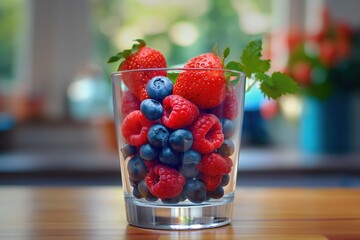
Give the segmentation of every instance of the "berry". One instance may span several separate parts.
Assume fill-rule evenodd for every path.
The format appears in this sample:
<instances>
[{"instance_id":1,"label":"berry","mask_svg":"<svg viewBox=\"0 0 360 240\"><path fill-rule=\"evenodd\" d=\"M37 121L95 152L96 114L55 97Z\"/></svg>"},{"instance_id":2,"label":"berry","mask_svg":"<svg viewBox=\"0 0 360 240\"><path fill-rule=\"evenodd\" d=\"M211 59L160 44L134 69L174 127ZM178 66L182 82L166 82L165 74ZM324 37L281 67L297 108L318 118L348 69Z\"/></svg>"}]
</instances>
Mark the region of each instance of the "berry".
<instances>
[{"instance_id":1,"label":"berry","mask_svg":"<svg viewBox=\"0 0 360 240\"><path fill-rule=\"evenodd\" d=\"M146 183L151 193L159 198L164 199L172 198L178 196L182 191L186 181L184 177L180 173L174 169L159 164L152 168L145 178Z\"/></svg>"},{"instance_id":2,"label":"berry","mask_svg":"<svg viewBox=\"0 0 360 240\"><path fill-rule=\"evenodd\" d=\"M233 142L229 139L225 139L223 143L220 147L220 148L217 149L217 154L218 152L221 156L225 157L228 157L232 155L234 153L235 147Z\"/></svg>"},{"instance_id":3,"label":"berry","mask_svg":"<svg viewBox=\"0 0 360 240\"><path fill-rule=\"evenodd\" d=\"M160 124L154 124L150 129L148 133L148 140L153 146L157 147L161 147L167 145L169 136L169 133L165 126L164 126Z\"/></svg>"},{"instance_id":4,"label":"berry","mask_svg":"<svg viewBox=\"0 0 360 240\"><path fill-rule=\"evenodd\" d=\"M217 69L212 71L206 70L203 71L199 70L187 70L180 73L174 86L173 93L174 94L180 95L192 102L201 109L205 109L214 107L220 104L226 98L226 79L223 71L219 70L218 69L223 69L223 65L221 59L216 55L212 53L206 53L190 59L184 66L184 68L206 68Z\"/></svg>"},{"instance_id":5,"label":"berry","mask_svg":"<svg viewBox=\"0 0 360 240\"><path fill-rule=\"evenodd\" d=\"M225 186L228 185L229 181L230 183L230 175L228 174L224 174L221 179L221 183L220 184L221 186Z\"/></svg>"},{"instance_id":6,"label":"berry","mask_svg":"<svg viewBox=\"0 0 360 240\"><path fill-rule=\"evenodd\" d=\"M199 177L200 180L204 182L205 185L207 190L210 191L215 191L217 187L221 184L222 175L209 176L209 175L204 174L200 174Z\"/></svg>"},{"instance_id":7,"label":"berry","mask_svg":"<svg viewBox=\"0 0 360 240\"><path fill-rule=\"evenodd\" d=\"M140 146L148 142L147 136L150 128L154 123L148 119L138 110L131 112L124 120L121 128L122 132L122 134L126 142L134 146Z\"/></svg>"},{"instance_id":8,"label":"berry","mask_svg":"<svg viewBox=\"0 0 360 240\"><path fill-rule=\"evenodd\" d=\"M195 164L185 164L187 165L182 165L182 166L179 171L180 171L180 172L184 177L188 179L191 178L196 178L198 176L199 172L197 169Z\"/></svg>"},{"instance_id":9,"label":"berry","mask_svg":"<svg viewBox=\"0 0 360 240\"><path fill-rule=\"evenodd\" d=\"M140 193L137 186L134 186L133 191L133 196L138 199L139 199L143 198L142 194Z\"/></svg>"},{"instance_id":10,"label":"berry","mask_svg":"<svg viewBox=\"0 0 360 240\"><path fill-rule=\"evenodd\" d=\"M198 118L190 128L191 133L192 132L194 139L192 148L203 154L209 153L220 147L223 142L224 138L220 121L215 115L209 114L204 114Z\"/></svg>"},{"instance_id":11,"label":"berry","mask_svg":"<svg viewBox=\"0 0 360 240\"><path fill-rule=\"evenodd\" d=\"M172 198L167 198L161 199L162 202L166 204L174 204L179 203L182 199L181 193L180 195L176 196Z\"/></svg>"},{"instance_id":12,"label":"berry","mask_svg":"<svg viewBox=\"0 0 360 240\"><path fill-rule=\"evenodd\" d=\"M200 162L201 158L201 154L198 152L194 150L191 149L183 153L181 157L183 165L192 164L198 164Z\"/></svg>"},{"instance_id":13,"label":"berry","mask_svg":"<svg viewBox=\"0 0 360 240\"><path fill-rule=\"evenodd\" d=\"M221 175L230 173L232 165L232 163L230 159L224 158L218 154L216 153L210 153L212 154L207 154L202 156L201 162L196 166L199 171L204 174L211 176Z\"/></svg>"},{"instance_id":14,"label":"berry","mask_svg":"<svg viewBox=\"0 0 360 240\"><path fill-rule=\"evenodd\" d=\"M137 185L138 190L140 193L146 200L151 201L156 201L159 199L151 193L147 185L146 184L145 180L143 178L143 180L139 182L138 187Z\"/></svg>"},{"instance_id":15,"label":"berry","mask_svg":"<svg viewBox=\"0 0 360 240\"><path fill-rule=\"evenodd\" d=\"M128 88L130 92L134 94L137 98L137 99L141 101L149 97L147 93L146 88L147 82L151 79L156 76L166 76L166 70L136 71L125 71L126 70L144 69L153 68L167 68L166 60L162 53L152 48L146 47L146 43L142 40L138 40L139 44L136 44L137 51L129 55L125 50L121 53L121 57L124 57L125 59L119 66L118 70L124 71L121 75L122 80ZM121 59L119 56L117 60ZM135 46L134 44L133 50Z\"/></svg>"},{"instance_id":16,"label":"berry","mask_svg":"<svg viewBox=\"0 0 360 240\"><path fill-rule=\"evenodd\" d=\"M150 170L150 169L158 164L159 164L159 160L154 160L148 161L150 160L144 160L144 164L145 164L148 170Z\"/></svg>"},{"instance_id":17,"label":"berry","mask_svg":"<svg viewBox=\"0 0 360 240\"><path fill-rule=\"evenodd\" d=\"M140 101L136 98L137 97L130 92L131 91L126 91L124 94L124 95L121 102L121 109L122 117L125 118L130 112L141 109L140 108Z\"/></svg>"},{"instance_id":18,"label":"berry","mask_svg":"<svg viewBox=\"0 0 360 240\"><path fill-rule=\"evenodd\" d=\"M297 62L291 67L291 73L295 80L300 84L304 86L309 86L311 83L312 66L311 65L308 61L302 60Z\"/></svg>"},{"instance_id":19,"label":"berry","mask_svg":"<svg viewBox=\"0 0 360 240\"><path fill-rule=\"evenodd\" d=\"M158 157L159 153L159 149L155 147L150 144L144 144L146 145L142 145L139 152L140 152L140 157L144 159L144 160L148 160L150 161L154 160Z\"/></svg>"},{"instance_id":20,"label":"berry","mask_svg":"<svg viewBox=\"0 0 360 240\"><path fill-rule=\"evenodd\" d=\"M127 168L129 176L133 181L139 181L145 178L148 172L147 168L143 161L139 156L136 156L129 160L129 161L127 165Z\"/></svg>"},{"instance_id":21,"label":"berry","mask_svg":"<svg viewBox=\"0 0 360 240\"><path fill-rule=\"evenodd\" d=\"M137 153L137 149L136 147L129 144L125 144L121 150L122 153L124 158L125 159L136 154Z\"/></svg>"},{"instance_id":22,"label":"berry","mask_svg":"<svg viewBox=\"0 0 360 240\"><path fill-rule=\"evenodd\" d=\"M163 147L161 151L159 156L160 162L164 164L165 165L173 167L177 167L178 166L180 162L180 158L178 153L173 150L169 147Z\"/></svg>"},{"instance_id":23,"label":"berry","mask_svg":"<svg viewBox=\"0 0 360 240\"><path fill-rule=\"evenodd\" d=\"M193 137L191 132L187 130L183 129L179 129L170 134L169 138L169 142L172 148L173 149L178 152L184 152L190 149L193 143Z\"/></svg>"},{"instance_id":24,"label":"berry","mask_svg":"<svg viewBox=\"0 0 360 240\"><path fill-rule=\"evenodd\" d=\"M190 201L194 203L201 203L205 201L206 199L206 193L207 193L205 185L203 182L193 179L189 179L188 181L187 179L184 189L184 194L186 198Z\"/></svg>"},{"instance_id":25,"label":"berry","mask_svg":"<svg viewBox=\"0 0 360 240\"><path fill-rule=\"evenodd\" d=\"M219 199L224 196L224 190L222 186L218 186L214 191L207 191L207 195L212 198L215 199Z\"/></svg>"},{"instance_id":26,"label":"berry","mask_svg":"<svg viewBox=\"0 0 360 240\"><path fill-rule=\"evenodd\" d=\"M146 86L146 90L149 97L156 100L160 102L167 96L171 94L173 90L173 85L170 79L166 77L162 76L156 76L149 81Z\"/></svg>"},{"instance_id":27,"label":"berry","mask_svg":"<svg viewBox=\"0 0 360 240\"><path fill-rule=\"evenodd\" d=\"M161 104L161 103L156 100L152 99L146 99L141 102L140 107L141 112L149 119L151 120L155 120L160 119L163 113L163 108Z\"/></svg>"},{"instance_id":28,"label":"berry","mask_svg":"<svg viewBox=\"0 0 360 240\"><path fill-rule=\"evenodd\" d=\"M184 98L178 95L169 95L163 99L163 103L164 113L162 117L162 121L164 125L170 128L175 129L183 128L193 123L198 116L199 112L198 108L192 103Z\"/></svg>"},{"instance_id":29,"label":"berry","mask_svg":"<svg viewBox=\"0 0 360 240\"><path fill-rule=\"evenodd\" d=\"M233 121L229 119L224 118L220 120L220 121L222 125L222 131L224 135L224 138L227 139L232 137L235 131L235 126Z\"/></svg>"},{"instance_id":30,"label":"berry","mask_svg":"<svg viewBox=\"0 0 360 240\"><path fill-rule=\"evenodd\" d=\"M222 103L216 107L211 109L210 112L214 114L220 118L225 118L230 119L232 120L236 118L238 114L238 101L235 89L231 84L229 84L230 90L227 90L226 95L226 97Z\"/></svg>"}]
</instances>

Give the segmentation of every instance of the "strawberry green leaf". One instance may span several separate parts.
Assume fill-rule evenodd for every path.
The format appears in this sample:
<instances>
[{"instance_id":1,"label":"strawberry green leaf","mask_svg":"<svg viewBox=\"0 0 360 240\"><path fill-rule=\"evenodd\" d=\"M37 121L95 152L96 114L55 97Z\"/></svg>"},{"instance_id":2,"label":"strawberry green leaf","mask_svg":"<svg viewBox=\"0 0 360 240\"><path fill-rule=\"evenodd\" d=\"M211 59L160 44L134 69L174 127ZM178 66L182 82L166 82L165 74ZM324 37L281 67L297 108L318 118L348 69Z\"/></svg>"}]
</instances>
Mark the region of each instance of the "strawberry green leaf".
<instances>
[{"instance_id":1,"label":"strawberry green leaf","mask_svg":"<svg viewBox=\"0 0 360 240\"><path fill-rule=\"evenodd\" d=\"M218 44L216 41L212 49L212 51L214 54L218 56L219 50Z\"/></svg>"},{"instance_id":2,"label":"strawberry green leaf","mask_svg":"<svg viewBox=\"0 0 360 240\"><path fill-rule=\"evenodd\" d=\"M168 72L167 77L171 80L174 85L176 81L179 74L179 73L172 72Z\"/></svg>"},{"instance_id":3,"label":"strawberry green leaf","mask_svg":"<svg viewBox=\"0 0 360 240\"><path fill-rule=\"evenodd\" d=\"M133 44L132 48L130 49L126 49L121 52L117 53L116 55L109 58L107 62L107 63L111 63L116 62L122 59L126 59L127 58L138 51L140 48L145 46L146 44L147 43L143 40L141 39L137 39L133 41L135 41L138 43ZM120 64L121 66L121 63Z\"/></svg>"},{"instance_id":4,"label":"strawberry green leaf","mask_svg":"<svg viewBox=\"0 0 360 240\"><path fill-rule=\"evenodd\" d=\"M111 57L110 57L107 62L107 63L111 63L119 61L121 58L120 56L116 55Z\"/></svg>"},{"instance_id":5,"label":"strawberry green leaf","mask_svg":"<svg viewBox=\"0 0 360 240\"><path fill-rule=\"evenodd\" d=\"M224 63L225 59L229 56L230 52L230 48L228 47L223 51L222 56L222 62L224 66Z\"/></svg>"}]
</instances>

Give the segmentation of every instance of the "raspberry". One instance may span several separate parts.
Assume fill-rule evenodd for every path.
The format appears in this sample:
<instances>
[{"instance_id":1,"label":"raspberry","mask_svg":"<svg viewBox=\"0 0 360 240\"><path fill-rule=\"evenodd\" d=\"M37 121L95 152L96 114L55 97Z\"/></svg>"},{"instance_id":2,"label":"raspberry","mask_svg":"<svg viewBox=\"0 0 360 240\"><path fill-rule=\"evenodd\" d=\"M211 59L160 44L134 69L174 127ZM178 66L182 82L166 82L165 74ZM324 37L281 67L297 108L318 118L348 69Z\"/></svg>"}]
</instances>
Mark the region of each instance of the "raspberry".
<instances>
[{"instance_id":1,"label":"raspberry","mask_svg":"<svg viewBox=\"0 0 360 240\"><path fill-rule=\"evenodd\" d=\"M234 88L230 83L229 86L231 86L231 90L226 92L226 97L222 103L218 106L214 108L210 109L210 113L212 113L219 117L220 118L225 118L230 119L232 120L236 118L238 114L238 101L236 93Z\"/></svg>"},{"instance_id":2,"label":"raspberry","mask_svg":"<svg viewBox=\"0 0 360 240\"><path fill-rule=\"evenodd\" d=\"M164 199L172 198L179 195L181 193L186 182L185 178L176 170L159 164L152 168L150 170L145 179L147 185L151 193L155 196L159 198Z\"/></svg>"},{"instance_id":3,"label":"raspberry","mask_svg":"<svg viewBox=\"0 0 360 240\"><path fill-rule=\"evenodd\" d=\"M131 91L126 91L124 94L121 105L121 112L124 119L130 112L141 109L140 108L140 101L136 98L137 97L130 92Z\"/></svg>"},{"instance_id":4,"label":"raspberry","mask_svg":"<svg viewBox=\"0 0 360 240\"><path fill-rule=\"evenodd\" d=\"M215 191L218 186L220 186L222 178L222 175L209 176L209 175L204 174L200 174L199 179L204 182L205 186L208 191Z\"/></svg>"},{"instance_id":5,"label":"raspberry","mask_svg":"<svg viewBox=\"0 0 360 240\"><path fill-rule=\"evenodd\" d=\"M193 144L192 149L196 150L202 154L210 153L221 146L224 140L224 136L222 132L222 128L221 124L219 120L215 115L209 114L205 114L200 116L190 128L191 133L192 132L194 140L193 139Z\"/></svg>"},{"instance_id":6,"label":"raspberry","mask_svg":"<svg viewBox=\"0 0 360 240\"><path fill-rule=\"evenodd\" d=\"M163 104L164 112L162 117L162 121L165 126L169 128L176 129L182 128L191 124L192 124L199 114L199 110L193 103L178 95L169 95L163 99Z\"/></svg>"},{"instance_id":7,"label":"raspberry","mask_svg":"<svg viewBox=\"0 0 360 240\"><path fill-rule=\"evenodd\" d=\"M147 143L148 141L147 135L151 126L155 123L149 120L142 114L140 110L136 110L136 111L131 112L124 120L121 128L123 136L124 137L126 142L134 146L139 146Z\"/></svg>"},{"instance_id":8,"label":"raspberry","mask_svg":"<svg viewBox=\"0 0 360 240\"><path fill-rule=\"evenodd\" d=\"M202 156L200 163L196 165L197 168L200 172L209 176L213 176L226 174L230 173L232 165L232 162L230 158L224 158L220 155L216 153L210 153L212 154L207 154Z\"/></svg>"}]
</instances>

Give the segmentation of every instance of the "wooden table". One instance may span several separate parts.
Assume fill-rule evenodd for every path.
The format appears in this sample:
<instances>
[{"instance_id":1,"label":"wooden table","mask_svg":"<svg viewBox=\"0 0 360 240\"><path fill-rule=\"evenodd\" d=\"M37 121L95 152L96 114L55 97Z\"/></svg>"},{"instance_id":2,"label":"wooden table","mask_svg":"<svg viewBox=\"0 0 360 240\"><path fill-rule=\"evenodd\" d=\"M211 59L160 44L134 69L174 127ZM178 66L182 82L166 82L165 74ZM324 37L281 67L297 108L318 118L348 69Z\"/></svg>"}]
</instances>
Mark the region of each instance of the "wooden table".
<instances>
[{"instance_id":1,"label":"wooden table","mask_svg":"<svg viewBox=\"0 0 360 240\"><path fill-rule=\"evenodd\" d=\"M128 225L125 218L122 190L120 187L77 187L71 188L59 187L55 188L43 187L0 187L0 239L8 240L27 239L66 239L99 239L103 240L114 239L140 239L144 240L159 239L225 239L278 240L284 239L291 240L319 240L323 239L340 240L360 239L360 189L281 189L239 188L236 195L233 223L224 227L207 230L181 231L159 231L136 228Z\"/></svg>"}]
</instances>

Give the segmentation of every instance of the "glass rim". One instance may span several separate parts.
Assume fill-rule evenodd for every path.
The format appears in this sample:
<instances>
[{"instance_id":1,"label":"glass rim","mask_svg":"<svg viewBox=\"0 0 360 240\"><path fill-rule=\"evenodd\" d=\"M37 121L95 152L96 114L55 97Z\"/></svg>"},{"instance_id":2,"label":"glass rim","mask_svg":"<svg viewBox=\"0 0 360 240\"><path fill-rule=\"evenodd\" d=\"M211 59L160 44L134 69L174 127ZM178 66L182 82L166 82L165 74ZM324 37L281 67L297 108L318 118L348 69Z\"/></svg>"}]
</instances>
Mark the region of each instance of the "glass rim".
<instances>
[{"instance_id":1,"label":"glass rim","mask_svg":"<svg viewBox=\"0 0 360 240\"><path fill-rule=\"evenodd\" d=\"M224 69L220 68L194 68L176 67L171 67L167 68L141 68L137 69L125 70L116 71L111 73L111 77L114 77L122 74L123 73L129 73L143 71L189 71L187 70L196 71L205 71L203 70L209 71L207 70L216 71L220 71L232 73L235 73L239 75L239 77L243 77L246 78L246 74L243 72L235 70Z\"/></svg>"}]
</instances>

